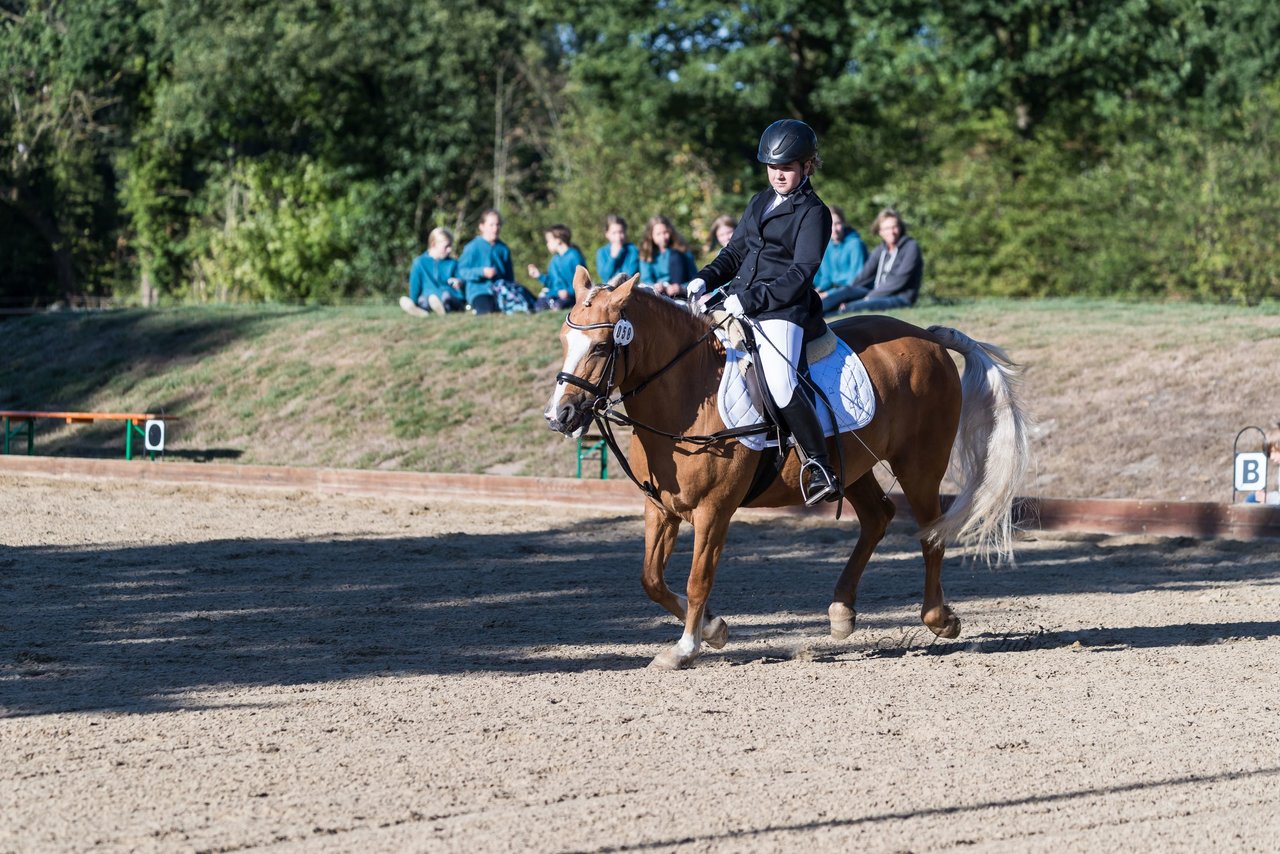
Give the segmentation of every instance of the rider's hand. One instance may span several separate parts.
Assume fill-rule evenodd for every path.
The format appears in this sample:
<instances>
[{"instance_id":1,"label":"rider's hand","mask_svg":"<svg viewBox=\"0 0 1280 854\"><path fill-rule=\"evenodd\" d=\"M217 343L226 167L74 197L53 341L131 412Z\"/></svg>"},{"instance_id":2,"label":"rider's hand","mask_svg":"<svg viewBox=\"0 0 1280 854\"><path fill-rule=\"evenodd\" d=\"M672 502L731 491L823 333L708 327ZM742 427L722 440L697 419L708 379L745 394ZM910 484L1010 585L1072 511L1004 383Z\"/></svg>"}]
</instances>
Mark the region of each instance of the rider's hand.
<instances>
[{"instance_id":1,"label":"rider's hand","mask_svg":"<svg viewBox=\"0 0 1280 854\"><path fill-rule=\"evenodd\" d=\"M739 295L733 294L726 298L723 305L724 310L730 314L739 317L744 317L744 310Z\"/></svg>"},{"instance_id":2,"label":"rider's hand","mask_svg":"<svg viewBox=\"0 0 1280 854\"><path fill-rule=\"evenodd\" d=\"M701 278L694 278L685 286L687 297L690 302L695 302L705 291L707 287L707 283Z\"/></svg>"}]
</instances>

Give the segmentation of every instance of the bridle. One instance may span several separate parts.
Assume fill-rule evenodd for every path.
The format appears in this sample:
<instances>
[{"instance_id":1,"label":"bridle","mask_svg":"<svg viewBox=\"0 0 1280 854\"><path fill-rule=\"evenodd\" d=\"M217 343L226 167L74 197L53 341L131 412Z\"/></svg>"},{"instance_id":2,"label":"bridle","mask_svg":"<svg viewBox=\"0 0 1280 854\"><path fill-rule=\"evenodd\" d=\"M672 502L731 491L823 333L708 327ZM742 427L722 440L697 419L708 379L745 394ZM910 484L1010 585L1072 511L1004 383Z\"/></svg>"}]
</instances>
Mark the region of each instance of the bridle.
<instances>
[{"instance_id":1,"label":"bridle","mask_svg":"<svg viewBox=\"0 0 1280 854\"><path fill-rule=\"evenodd\" d=\"M623 312L618 321L578 324L566 315L565 324L571 329L584 332L599 329L612 329L612 347L606 360L599 384L565 371L558 372L555 380L581 388L594 396L587 406L578 408L594 420L601 434L626 474L650 498L659 504L656 490L649 481L641 483L632 470L614 435L612 425L617 424L645 430L675 441L705 446L727 439L767 432L770 426L764 424L728 429L707 435L674 434L634 420L618 410L621 405L660 378L706 341L727 318L709 326L705 333L674 356L667 364L629 390L609 399L609 391L613 386L619 356L634 338L634 328Z\"/></svg>"},{"instance_id":2,"label":"bridle","mask_svg":"<svg viewBox=\"0 0 1280 854\"><path fill-rule=\"evenodd\" d=\"M723 322L712 324L705 333L678 353L664 366L629 390L610 400L609 391L613 386L619 356L634 338L634 328L623 312L618 321L578 324L566 316L565 323L569 328L580 331L611 328L613 345L606 360L601 383L597 384L564 370L556 374L556 380L579 387L595 396L588 406L579 411L589 411L596 417L606 416L631 426L636 426L678 441L687 441L704 444L701 439L717 440L724 437L719 434L709 437L686 436L668 433L635 421L616 412L616 407L638 394L673 368L708 339Z\"/></svg>"},{"instance_id":3,"label":"bridle","mask_svg":"<svg viewBox=\"0 0 1280 854\"><path fill-rule=\"evenodd\" d=\"M601 400L607 408L609 390L613 385L613 380L620 350L626 345L618 343L616 327L624 321L629 329L630 323L623 314L617 322L604 322L585 324L574 323L567 314L564 322L569 328L580 331L588 331L598 329L610 329L614 333L611 337L613 345L607 358L602 376L602 384L595 384L574 374L563 371L557 373L555 380L579 387L595 396L590 408L596 412L602 411Z\"/></svg>"}]
</instances>

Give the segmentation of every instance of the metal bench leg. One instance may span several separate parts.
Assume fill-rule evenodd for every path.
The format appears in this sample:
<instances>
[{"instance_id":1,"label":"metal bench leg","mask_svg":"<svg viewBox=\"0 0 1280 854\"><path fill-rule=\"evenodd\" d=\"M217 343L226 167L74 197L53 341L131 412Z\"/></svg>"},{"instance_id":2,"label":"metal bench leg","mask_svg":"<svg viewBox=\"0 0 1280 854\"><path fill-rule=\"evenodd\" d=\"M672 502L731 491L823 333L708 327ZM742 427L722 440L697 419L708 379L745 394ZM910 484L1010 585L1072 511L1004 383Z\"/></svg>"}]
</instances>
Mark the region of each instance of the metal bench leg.
<instances>
[{"instance_id":1,"label":"metal bench leg","mask_svg":"<svg viewBox=\"0 0 1280 854\"><path fill-rule=\"evenodd\" d=\"M25 431L27 440L27 455L34 455L34 419L20 419L19 423L26 426L12 429L12 422L10 416L4 416L4 425L3 453L7 455L11 452L11 439Z\"/></svg>"},{"instance_id":2,"label":"metal bench leg","mask_svg":"<svg viewBox=\"0 0 1280 854\"><path fill-rule=\"evenodd\" d=\"M576 478L582 479L583 459L594 459L597 454L600 462L600 479L608 479L608 449L607 442L603 439L586 445L580 437L577 441L577 465Z\"/></svg>"}]
</instances>

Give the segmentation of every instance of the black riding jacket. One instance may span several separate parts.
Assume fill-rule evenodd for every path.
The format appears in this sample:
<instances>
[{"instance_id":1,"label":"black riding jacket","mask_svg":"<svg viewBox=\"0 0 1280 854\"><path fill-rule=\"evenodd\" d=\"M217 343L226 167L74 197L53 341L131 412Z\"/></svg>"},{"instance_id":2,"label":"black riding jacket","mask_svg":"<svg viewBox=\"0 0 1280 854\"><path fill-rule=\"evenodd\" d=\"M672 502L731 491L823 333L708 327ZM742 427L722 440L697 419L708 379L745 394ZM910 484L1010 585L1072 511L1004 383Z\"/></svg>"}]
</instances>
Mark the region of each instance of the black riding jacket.
<instances>
[{"instance_id":1,"label":"black riding jacket","mask_svg":"<svg viewBox=\"0 0 1280 854\"><path fill-rule=\"evenodd\" d=\"M723 286L726 295L738 294L746 316L759 319L779 318L788 320L808 329L822 317L821 302L812 284L829 240L832 220L830 212L807 180L762 218L763 213L776 196L772 187L760 192L751 199L730 241L698 275L706 281L710 290Z\"/></svg>"}]
</instances>

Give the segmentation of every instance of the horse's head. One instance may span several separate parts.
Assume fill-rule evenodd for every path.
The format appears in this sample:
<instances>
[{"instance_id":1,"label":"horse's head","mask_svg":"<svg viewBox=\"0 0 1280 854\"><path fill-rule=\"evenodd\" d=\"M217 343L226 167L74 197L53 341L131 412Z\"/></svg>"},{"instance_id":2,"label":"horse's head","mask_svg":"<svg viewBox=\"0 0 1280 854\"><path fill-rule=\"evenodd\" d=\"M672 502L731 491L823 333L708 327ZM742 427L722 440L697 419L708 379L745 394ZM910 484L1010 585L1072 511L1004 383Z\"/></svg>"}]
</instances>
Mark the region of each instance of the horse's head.
<instances>
[{"instance_id":1,"label":"horse's head","mask_svg":"<svg viewBox=\"0 0 1280 854\"><path fill-rule=\"evenodd\" d=\"M586 430L593 407L600 405L623 379L624 369L621 352L631 341L635 331L624 317L624 310L638 281L638 275L622 283L603 286L593 285L587 270L579 265L574 276L575 303L560 332L564 355L563 367L557 378L557 385L543 414L550 428L571 437L581 436Z\"/></svg>"}]
</instances>

